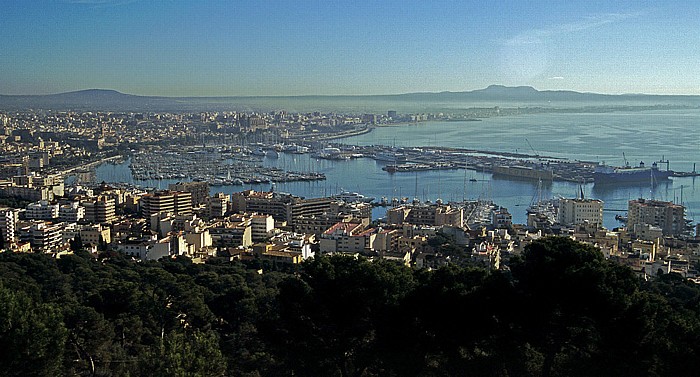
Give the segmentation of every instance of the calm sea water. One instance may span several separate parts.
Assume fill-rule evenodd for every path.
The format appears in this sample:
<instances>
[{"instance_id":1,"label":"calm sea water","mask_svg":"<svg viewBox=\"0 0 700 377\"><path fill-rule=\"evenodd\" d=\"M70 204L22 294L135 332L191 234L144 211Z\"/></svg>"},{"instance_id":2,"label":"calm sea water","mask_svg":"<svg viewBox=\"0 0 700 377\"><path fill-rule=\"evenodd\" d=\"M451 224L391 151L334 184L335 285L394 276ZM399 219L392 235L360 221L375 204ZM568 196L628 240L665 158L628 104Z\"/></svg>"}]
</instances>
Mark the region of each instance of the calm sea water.
<instances>
[{"instance_id":1,"label":"calm sea water","mask_svg":"<svg viewBox=\"0 0 700 377\"><path fill-rule=\"evenodd\" d=\"M379 144L405 147L444 146L506 152L517 152L590 161L603 161L612 165L623 165L623 154L632 165L642 161L648 164L663 157L670 161L671 170L691 171L695 162L700 166L700 136L696 131L700 121L700 110L684 111L615 112L598 114L540 114L491 118L476 122L427 122L418 124L378 128L371 133L341 140L345 144L366 145ZM525 210L532 201L540 196L547 198L555 196L576 197L579 185L563 182L555 182L538 189L536 182L495 178L486 173L460 170L389 174L381 169L383 164L370 159L339 161L318 160L306 155L281 154L279 159L265 159L262 164L293 170L310 170L326 173L327 181L279 183L275 189L306 197L332 195L343 189L377 197L416 197L422 200L444 200L481 199L490 200L509 209L515 222L524 223L526 218ZM695 221L696 214L700 215L700 178L675 178L654 187L647 185L606 188L589 184L584 186L585 196L605 200L604 224L609 228L619 226L614 216L625 212L629 200L643 197L677 202L686 205L688 217ZM119 181L134 182L126 165L105 165L97 169L97 180L110 182ZM241 190L241 186L212 187L212 193L219 191L230 193ZM136 182L148 186L166 188L169 181ZM270 189L269 183L244 187L259 190ZM377 209L374 216L382 216L382 209Z\"/></svg>"}]
</instances>

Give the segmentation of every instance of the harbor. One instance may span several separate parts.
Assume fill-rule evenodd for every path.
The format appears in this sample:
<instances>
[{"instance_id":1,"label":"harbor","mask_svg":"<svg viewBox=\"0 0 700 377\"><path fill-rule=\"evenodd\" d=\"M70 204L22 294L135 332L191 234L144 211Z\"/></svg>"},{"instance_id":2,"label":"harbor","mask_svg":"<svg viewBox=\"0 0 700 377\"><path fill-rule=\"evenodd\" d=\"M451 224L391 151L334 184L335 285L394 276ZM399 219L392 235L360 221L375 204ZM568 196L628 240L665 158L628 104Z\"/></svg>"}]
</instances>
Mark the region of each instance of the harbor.
<instances>
[{"instance_id":1,"label":"harbor","mask_svg":"<svg viewBox=\"0 0 700 377\"><path fill-rule=\"evenodd\" d=\"M605 208L625 209L629 200L640 198L653 198L681 203L687 206L687 216L692 219L700 208L700 184L696 183L694 163L698 156L696 139L682 133L661 133L656 126L659 121L675 126L674 130L686 129L688 122L700 116L681 116L668 112L610 114L544 114L528 117L487 118L480 122L426 122L415 125L374 128L370 133L332 141L272 139L265 143L207 145L171 151L183 154L196 154L205 167L188 170L187 178L174 178L186 171L175 162L162 162L160 166L173 165L170 171L160 170L160 174L132 175L129 160L119 165L104 164L97 169L97 182L125 181L144 187L166 188L168 184L193 179L202 179L212 183L211 192L233 193L246 189L265 191L272 189L305 197L325 197L340 194L343 189L375 198L375 203L390 206L394 203L443 200L450 203L471 200L489 201L509 209L516 223L526 223L526 210L542 181L542 198L576 197L582 187L587 197L604 200ZM641 181L610 184L594 183L592 178L597 166L622 167L624 152L633 167L644 161L647 169L656 161L660 171L673 171L666 179L655 179L645 172ZM619 226L614 212L606 211L603 217L607 228ZM293 180L295 172L326 178L314 180ZM382 217L387 207L377 206L372 213L375 218ZM546 177L524 177L542 171L551 171L551 180ZM638 125L634 133L626 126L631 122ZM514 174L502 174L504 169L495 167L519 172ZM236 177L246 182L232 182ZM131 151L135 155L147 152ZM244 165L237 171L236 164ZM276 175L280 180L270 180Z\"/></svg>"},{"instance_id":2,"label":"harbor","mask_svg":"<svg viewBox=\"0 0 700 377\"><path fill-rule=\"evenodd\" d=\"M373 218L381 218L392 205L411 203L416 199L422 203L440 201L449 202L479 201L496 203L508 209L513 216L513 222L525 223L527 216L526 209L534 197L550 198L557 197L575 197L581 188L581 183L562 181L541 182L498 175L485 171L459 169L418 171L411 173L390 174L381 169L387 164L370 158L359 158L344 160L327 160L313 157L309 154L280 153L277 158L263 156L254 161L260 171L296 171L323 174L326 180L307 180L272 182L268 180L251 180L240 185L234 184L210 185L210 193L223 192L229 194L248 189L259 191L275 190L308 198L333 196L349 190L374 199ZM683 200L689 207L688 216L692 218L696 208L700 206L695 198L700 197L700 184L692 177L675 177L651 187L647 184L627 185L596 185L587 182L582 186L586 196L604 200L606 208L626 208L628 200L641 197L654 197L661 200ZM140 179L132 174L130 166L131 161L127 159L120 164L104 163L97 168L95 180L99 182L126 182L142 187L167 188L170 183L190 180L186 178ZM605 225L611 229L619 225L614 212L604 212ZM222 170L224 178L227 171Z\"/></svg>"},{"instance_id":3,"label":"harbor","mask_svg":"<svg viewBox=\"0 0 700 377\"><path fill-rule=\"evenodd\" d=\"M605 165L598 162L573 160L535 154L512 153L458 148L424 146L408 148L400 148L378 145L365 146L331 143L311 153L315 158L331 160L342 160L358 158L370 158L386 165L381 169L390 174L434 170L467 169L476 172L487 172L516 179L573 182L578 183L588 183L597 182L605 182L609 181L622 182L634 181L643 183L654 179L664 180L672 176L679 177L690 177L698 175L696 171L686 172L668 170L669 162L663 157L645 169L644 165L635 169L635 176L642 177L630 180L626 170ZM666 164L666 170L658 169L657 164ZM620 180L615 178L618 172L622 172Z\"/></svg>"}]
</instances>

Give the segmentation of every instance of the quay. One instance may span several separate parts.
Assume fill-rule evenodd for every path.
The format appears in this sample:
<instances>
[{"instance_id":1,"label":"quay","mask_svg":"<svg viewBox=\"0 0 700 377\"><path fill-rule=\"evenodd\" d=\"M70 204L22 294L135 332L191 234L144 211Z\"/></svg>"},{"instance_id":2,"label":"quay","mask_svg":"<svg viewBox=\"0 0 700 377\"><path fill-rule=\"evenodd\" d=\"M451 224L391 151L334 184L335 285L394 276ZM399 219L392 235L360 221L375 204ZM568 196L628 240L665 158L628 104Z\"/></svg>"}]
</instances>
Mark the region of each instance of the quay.
<instances>
[{"instance_id":1,"label":"quay","mask_svg":"<svg viewBox=\"0 0 700 377\"><path fill-rule=\"evenodd\" d=\"M124 156L118 155L114 156L110 156L96 161L81 165L75 166L71 168L57 172L59 174L65 177L69 176L74 173L85 173L98 166L106 162L122 160Z\"/></svg>"}]
</instances>

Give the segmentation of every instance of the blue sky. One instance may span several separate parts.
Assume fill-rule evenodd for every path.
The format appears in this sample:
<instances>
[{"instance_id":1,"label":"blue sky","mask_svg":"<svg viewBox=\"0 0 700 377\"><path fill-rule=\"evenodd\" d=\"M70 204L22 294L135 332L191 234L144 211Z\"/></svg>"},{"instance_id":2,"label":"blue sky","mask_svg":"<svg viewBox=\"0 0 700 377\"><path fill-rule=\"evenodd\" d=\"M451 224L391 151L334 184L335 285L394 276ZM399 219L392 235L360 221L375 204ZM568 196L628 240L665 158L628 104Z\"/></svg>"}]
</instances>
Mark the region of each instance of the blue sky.
<instances>
[{"instance_id":1,"label":"blue sky","mask_svg":"<svg viewBox=\"0 0 700 377\"><path fill-rule=\"evenodd\" d=\"M474 90L493 84L530 85L541 90L558 89L610 93L700 94L700 2L694 1L428 1L259 1L97 0L5 0L0 3L0 94L42 94L93 88L113 89L130 94L181 96L349 94L378 94Z\"/></svg>"}]
</instances>

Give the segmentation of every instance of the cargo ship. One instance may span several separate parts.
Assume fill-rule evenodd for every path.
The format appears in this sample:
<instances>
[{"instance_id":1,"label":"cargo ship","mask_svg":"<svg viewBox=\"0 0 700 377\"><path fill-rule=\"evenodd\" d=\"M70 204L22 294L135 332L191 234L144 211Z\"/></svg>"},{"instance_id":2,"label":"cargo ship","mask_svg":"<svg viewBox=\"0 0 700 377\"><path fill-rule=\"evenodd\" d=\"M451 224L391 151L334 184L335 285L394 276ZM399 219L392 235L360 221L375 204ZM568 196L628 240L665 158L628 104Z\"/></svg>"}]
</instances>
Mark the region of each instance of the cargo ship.
<instances>
[{"instance_id":1,"label":"cargo ship","mask_svg":"<svg viewBox=\"0 0 700 377\"><path fill-rule=\"evenodd\" d=\"M623 167L615 167L604 165L599 165L595 170L593 174L594 182L598 184L625 183L645 183L654 184L659 181L667 180L672 176L674 172L670 170L660 170L656 162L649 167L645 166L644 162L640 162L639 166L634 167L627 165Z\"/></svg>"}]
</instances>

